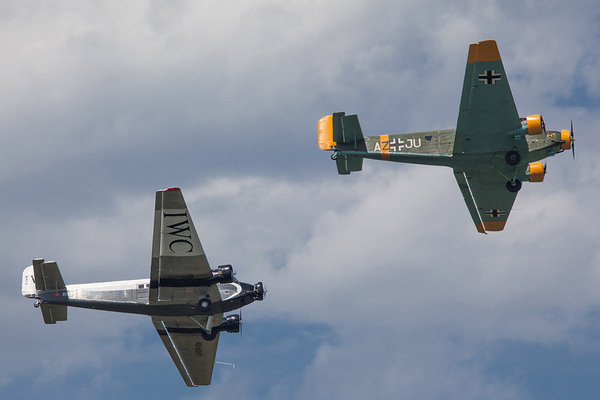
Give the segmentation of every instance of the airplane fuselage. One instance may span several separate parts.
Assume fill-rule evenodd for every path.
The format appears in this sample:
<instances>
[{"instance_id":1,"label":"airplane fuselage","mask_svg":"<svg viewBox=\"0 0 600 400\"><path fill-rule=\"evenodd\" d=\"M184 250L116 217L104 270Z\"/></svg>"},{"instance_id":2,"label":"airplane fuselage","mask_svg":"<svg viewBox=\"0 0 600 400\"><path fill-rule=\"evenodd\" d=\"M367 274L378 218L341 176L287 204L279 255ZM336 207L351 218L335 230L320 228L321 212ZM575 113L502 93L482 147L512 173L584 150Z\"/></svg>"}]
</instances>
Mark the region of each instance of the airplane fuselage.
<instances>
[{"instance_id":1,"label":"airplane fuselage","mask_svg":"<svg viewBox=\"0 0 600 400\"><path fill-rule=\"evenodd\" d=\"M455 129L440 130L398 134L367 136L361 141L357 143L338 144L335 149L343 155L353 155L371 159L428 165L446 166L457 169L467 169L475 163L479 164L482 159L499 158L498 166L504 168L505 151L473 151L462 153L454 153ZM564 151L561 147L561 131L550 131L537 135L529 135L524 131L519 140L526 140L527 154L522 160L524 164L538 161ZM514 136L515 132L506 134Z\"/></svg>"},{"instance_id":2,"label":"airplane fuselage","mask_svg":"<svg viewBox=\"0 0 600 400\"><path fill-rule=\"evenodd\" d=\"M254 286L246 283L237 282L217 284L222 300L213 302L210 312L202 312L197 308L198 299L187 301L182 301L175 305L171 302L167 305L149 302L150 279L146 279L134 280L81 284L72 284L61 290L38 290L25 294L25 297L32 298L44 303L62 305L74 307L155 316L179 316L210 315L227 312L240 308L256 300L253 294Z\"/></svg>"}]
</instances>

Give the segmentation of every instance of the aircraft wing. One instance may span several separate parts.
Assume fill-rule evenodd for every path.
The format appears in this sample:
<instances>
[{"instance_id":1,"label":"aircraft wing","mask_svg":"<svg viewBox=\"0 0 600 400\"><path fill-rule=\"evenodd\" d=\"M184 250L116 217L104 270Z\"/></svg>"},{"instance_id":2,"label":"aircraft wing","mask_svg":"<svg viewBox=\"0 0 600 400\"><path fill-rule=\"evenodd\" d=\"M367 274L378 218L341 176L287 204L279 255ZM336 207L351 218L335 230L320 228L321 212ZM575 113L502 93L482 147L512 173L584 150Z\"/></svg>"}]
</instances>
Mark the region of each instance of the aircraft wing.
<instances>
[{"instance_id":1,"label":"aircraft wing","mask_svg":"<svg viewBox=\"0 0 600 400\"><path fill-rule=\"evenodd\" d=\"M152 317L153 323L161 339L187 386L210 385L215 361L219 337L219 332L213 340L208 341L202 338L202 329L195 321L188 317ZM207 316L199 316L195 318L206 327ZM222 324L222 314L214 316L215 324Z\"/></svg>"},{"instance_id":2,"label":"aircraft wing","mask_svg":"<svg viewBox=\"0 0 600 400\"><path fill-rule=\"evenodd\" d=\"M506 180L496 173L492 171L487 172L478 170L461 172L455 170L454 174L468 209L477 229L481 233L486 233L486 231L499 231L503 229L507 220L513 205L516 198L516 193L510 192L506 189Z\"/></svg>"},{"instance_id":3,"label":"aircraft wing","mask_svg":"<svg viewBox=\"0 0 600 400\"><path fill-rule=\"evenodd\" d=\"M149 300L150 304L165 303L188 304L197 303L199 299L208 296L214 302L221 300L220 293L215 285L207 286L202 284L206 278L212 277L212 272L189 213L180 188L171 188L156 192L156 200L152 252L151 274Z\"/></svg>"},{"instance_id":4,"label":"aircraft wing","mask_svg":"<svg viewBox=\"0 0 600 400\"><path fill-rule=\"evenodd\" d=\"M504 133L521 128L521 124L496 43L492 40L475 43L470 45L463 87L453 152L455 155L470 152L509 151L516 147L518 151L525 153L526 144L524 140L516 141L513 135L508 135Z\"/></svg>"}]
</instances>

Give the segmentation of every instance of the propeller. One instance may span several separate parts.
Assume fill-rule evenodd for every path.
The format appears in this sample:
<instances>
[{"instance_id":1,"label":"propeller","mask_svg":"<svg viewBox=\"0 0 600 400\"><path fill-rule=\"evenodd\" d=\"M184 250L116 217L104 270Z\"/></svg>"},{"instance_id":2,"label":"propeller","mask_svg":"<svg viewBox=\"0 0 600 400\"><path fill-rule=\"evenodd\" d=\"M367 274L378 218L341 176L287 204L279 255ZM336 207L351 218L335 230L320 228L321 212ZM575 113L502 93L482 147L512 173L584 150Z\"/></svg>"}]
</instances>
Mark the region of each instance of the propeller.
<instances>
[{"instance_id":1,"label":"propeller","mask_svg":"<svg viewBox=\"0 0 600 400\"><path fill-rule=\"evenodd\" d=\"M543 132L545 133L546 131L546 124L541 115L540 116L540 120Z\"/></svg>"},{"instance_id":2,"label":"propeller","mask_svg":"<svg viewBox=\"0 0 600 400\"><path fill-rule=\"evenodd\" d=\"M570 139L571 137L571 146L573 157L574 160L575 158L575 140L574 136L573 123L571 119Z\"/></svg>"},{"instance_id":3,"label":"propeller","mask_svg":"<svg viewBox=\"0 0 600 400\"><path fill-rule=\"evenodd\" d=\"M239 321L240 333L240 337L244 336L243 335L243 324L242 311L240 308L240 315L239 313L240 318Z\"/></svg>"}]
</instances>

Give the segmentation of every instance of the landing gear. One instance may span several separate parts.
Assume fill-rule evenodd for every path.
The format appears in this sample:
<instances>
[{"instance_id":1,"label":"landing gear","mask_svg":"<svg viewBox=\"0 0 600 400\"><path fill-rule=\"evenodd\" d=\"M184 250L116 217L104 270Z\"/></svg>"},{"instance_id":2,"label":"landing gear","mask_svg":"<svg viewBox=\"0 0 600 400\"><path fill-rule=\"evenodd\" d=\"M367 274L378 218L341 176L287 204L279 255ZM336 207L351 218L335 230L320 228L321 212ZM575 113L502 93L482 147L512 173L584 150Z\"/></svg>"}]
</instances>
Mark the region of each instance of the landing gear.
<instances>
[{"instance_id":1,"label":"landing gear","mask_svg":"<svg viewBox=\"0 0 600 400\"><path fill-rule=\"evenodd\" d=\"M41 304L41 303L40 301L36 301L34 304L35 309L36 308L39 308Z\"/></svg>"},{"instance_id":2,"label":"landing gear","mask_svg":"<svg viewBox=\"0 0 600 400\"><path fill-rule=\"evenodd\" d=\"M330 157L331 157L332 160L336 160L339 156L340 154L341 156L341 152L337 150L333 152Z\"/></svg>"},{"instance_id":3,"label":"landing gear","mask_svg":"<svg viewBox=\"0 0 600 400\"><path fill-rule=\"evenodd\" d=\"M214 329L210 332L212 333L208 333L204 331L203 330L201 334L203 339L207 341L211 341L214 340L219 332L218 330Z\"/></svg>"},{"instance_id":4,"label":"landing gear","mask_svg":"<svg viewBox=\"0 0 600 400\"><path fill-rule=\"evenodd\" d=\"M203 312L209 312L212 307L212 303L210 299L206 297L206 298L201 299L198 303L198 309Z\"/></svg>"},{"instance_id":5,"label":"landing gear","mask_svg":"<svg viewBox=\"0 0 600 400\"><path fill-rule=\"evenodd\" d=\"M510 192L514 193L518 192L521 188L522 187L522 183L520 180L516 179L515 178L514 182L509 180L506 184L506 189Z\"/></svg>"},{"instance_id":6,"label":"landing gear","mask_svg":"<svg viewBox=\"0 0 600 400\"><path fill-rule=\"evenodd\" d=\"M508 152L507 152L505 156L505 159L506 163L512 166L516 165L520 162L521 158L521 155L516 150L512 150Z\"/></svg>"}]
</instances>

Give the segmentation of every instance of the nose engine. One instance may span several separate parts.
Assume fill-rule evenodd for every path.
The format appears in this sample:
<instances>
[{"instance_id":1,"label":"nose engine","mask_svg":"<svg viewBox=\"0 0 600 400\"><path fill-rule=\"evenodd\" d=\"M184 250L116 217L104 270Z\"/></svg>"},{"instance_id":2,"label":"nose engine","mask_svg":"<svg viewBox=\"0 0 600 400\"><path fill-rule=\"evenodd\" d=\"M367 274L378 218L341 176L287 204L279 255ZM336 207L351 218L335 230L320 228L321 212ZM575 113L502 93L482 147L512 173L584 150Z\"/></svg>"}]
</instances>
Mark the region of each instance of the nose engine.
<instances>
[{"instance_id":1,"label":"nose engine","mask_svg":"<svg viewBox=\"0 0 600 400\"><path fill-rule=\"evenodd\" d=\"M267 291L266 291L262 282L258 282L258 283L254 285L253 295L255 299L255 300L262 301L264 298Z\"/></svg>"}]
</instances>

